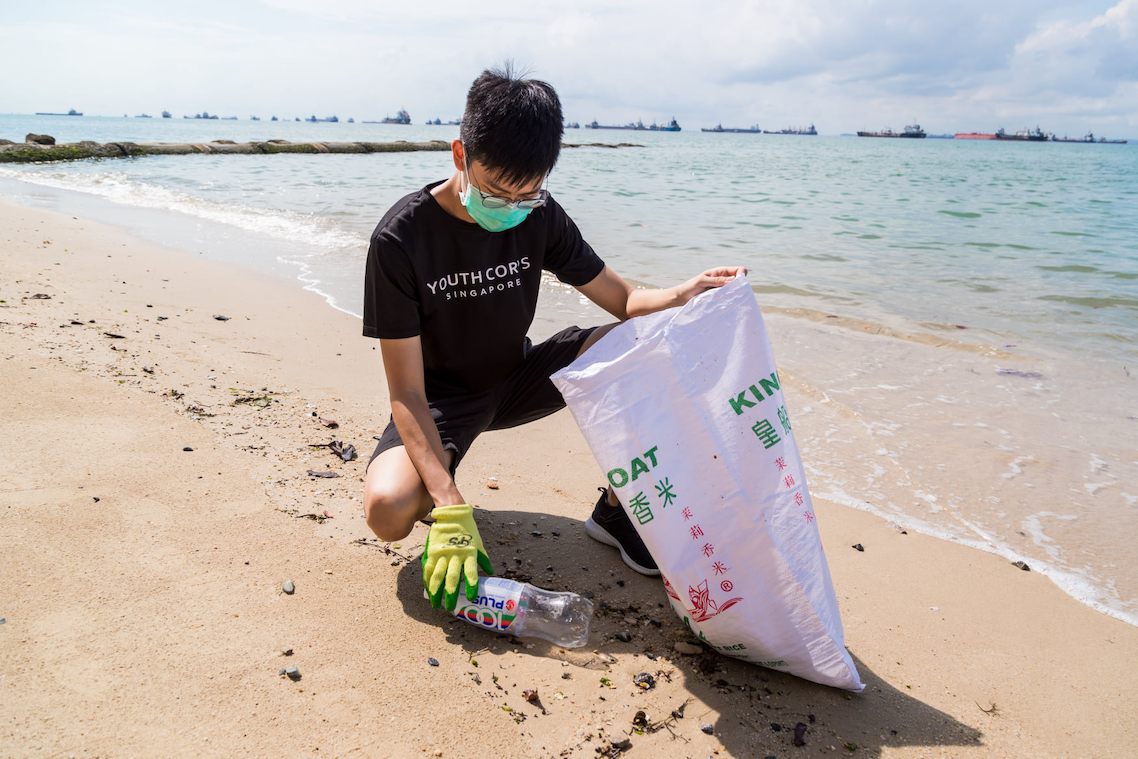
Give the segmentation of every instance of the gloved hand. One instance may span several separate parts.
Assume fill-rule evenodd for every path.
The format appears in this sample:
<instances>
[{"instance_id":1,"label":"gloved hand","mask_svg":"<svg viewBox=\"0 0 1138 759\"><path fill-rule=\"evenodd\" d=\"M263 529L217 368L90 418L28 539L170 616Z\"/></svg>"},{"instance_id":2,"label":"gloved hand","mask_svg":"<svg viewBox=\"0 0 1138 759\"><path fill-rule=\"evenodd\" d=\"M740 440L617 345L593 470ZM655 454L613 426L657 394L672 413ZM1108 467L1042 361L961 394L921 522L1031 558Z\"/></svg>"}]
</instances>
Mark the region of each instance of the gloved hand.
<instances>
[{"instance_id":1,"label":"gloved hand","mask_svg":"<svg viewBox=\"0 0 1138 759\"><path fill-rule=\"evenodd\" d=\"M473 508L468 504L435 507L432 512L435 521L430 530L422 558L424 584L433 608L438 608L445 592L445 607L449 612L455 609L459 584L464 575L466 580L466 596L471 603L477 599L478 581L478 567L482 568L487 574L493 575L493 568L486 553L473 518Z\"/></svg>"}]
</instances>

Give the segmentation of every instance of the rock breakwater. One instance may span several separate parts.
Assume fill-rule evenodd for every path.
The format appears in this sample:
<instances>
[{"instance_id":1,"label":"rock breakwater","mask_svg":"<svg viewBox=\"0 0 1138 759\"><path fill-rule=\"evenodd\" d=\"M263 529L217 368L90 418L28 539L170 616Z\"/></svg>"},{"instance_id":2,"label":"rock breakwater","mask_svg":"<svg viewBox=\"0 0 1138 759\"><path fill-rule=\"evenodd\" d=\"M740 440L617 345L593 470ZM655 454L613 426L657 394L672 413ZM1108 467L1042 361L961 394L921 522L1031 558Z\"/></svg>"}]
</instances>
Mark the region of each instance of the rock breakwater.
<instances>
[{"instance_id":1,"label":"rock breakwater","mask_svg":"<svg viewBox=\"0 0 1138 759\"><path fill-rule=\"evenodd\" d=\"M99 143L91 141L64 144L12 143L5 141L0 142L0 163L23 163L136 157L154 155L224 154L330 153L347 153L360 154L394 152L435 151L450 151L449 143L439 140L423 142L311 142L295 143L284 140L271 140L260 142L236 143L227 139L204 143L145 143L119 142Z\"/></svg>"}]
</instances>

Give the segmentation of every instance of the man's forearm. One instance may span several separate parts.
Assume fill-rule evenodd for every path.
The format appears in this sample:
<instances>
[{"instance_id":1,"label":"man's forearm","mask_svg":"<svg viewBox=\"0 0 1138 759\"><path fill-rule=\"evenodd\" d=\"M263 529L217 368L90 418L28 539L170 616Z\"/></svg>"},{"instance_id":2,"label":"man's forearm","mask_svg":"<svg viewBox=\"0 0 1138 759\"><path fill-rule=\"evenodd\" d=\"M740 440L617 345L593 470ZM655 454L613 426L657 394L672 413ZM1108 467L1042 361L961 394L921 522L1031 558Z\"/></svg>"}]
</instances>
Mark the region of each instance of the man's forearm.
<instances>
[{"instance_id":1,"label":"man's forearm","mask_svg":"<svg viewBox=\"0 0 1138 759\"><path fill-rule=\"evenodd\" d=\"M657 312L675 306L683 305L683 301L676 287L660 289L634 289L629 293L626 307L628 318L631 318Z\"/></svg>"},{"instance_id":2,"label":"man's forearm","mask_svg":"<svg viewBox=\"0 0 1138 759\"><path fill-rule=\"evenodd\" d=\"M435 505L451 505L463 502L446 465L446 455L439 435L425 398L421 397L392 400L392 415L406 451Z\"/></svg>"}]
</instances>

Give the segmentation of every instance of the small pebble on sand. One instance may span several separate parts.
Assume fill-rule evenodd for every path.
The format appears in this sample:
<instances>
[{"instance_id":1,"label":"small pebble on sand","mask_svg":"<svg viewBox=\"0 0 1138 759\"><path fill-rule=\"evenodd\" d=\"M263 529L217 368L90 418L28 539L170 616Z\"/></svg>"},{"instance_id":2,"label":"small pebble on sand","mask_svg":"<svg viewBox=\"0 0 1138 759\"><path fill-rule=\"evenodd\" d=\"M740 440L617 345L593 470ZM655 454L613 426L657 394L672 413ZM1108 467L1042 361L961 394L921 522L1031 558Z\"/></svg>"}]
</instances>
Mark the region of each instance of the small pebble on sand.
<instances>
[{"instance_id":1,"label":"small pebble on sand","mask_svg":"<svg viewBox=\"0 0 1138 759\"><path fill-rule=\"evenodd\" d=\"M621 641L626 643L631 641L631 634L627 631L621 631L616 634L616 638Z\"/></svg>"},{"instance_id":2,"label":"small pebble on sand","mask_svg":"<svg viewBox=\"0 0 1138 759\"><path fill-rule=\"evenodd\" d=\"M185 452L192 452L194 448L187 446L182 449Z\"/></svg>"},{"instance_id":3,"label":"small pebble on sand","mask_svg":"<svg viewBox=\"0 0 1138 759\"><path fill-rule=\"evenodd\" d=\"M301 674L296 666L291 666L285 669L285 674L290 680L297 681L301 679Z\"/></svg>"},{"instance_id":4,"label":"small pebble on sand","mask_svg":"<svg viewBox=\"0 0 1138 759\"><path fill-rule=\"evenodd\" d=\"M710 735L714 733L714 726L709 723L704 723L700 725L701 731L705 733Z\"/></svg>"},{"instance_id":5,"label":"small pebble on sand","mask_svg":"<svg viewBox=\"0 0 1138 759\"><path fill-rule=\"evenodd\" d=\"M286 580L282 586L282 591L287 594L292 595L295 591L295 586L292 580Z\"/></svg>"},{"instance_id":6,"label":"small pebble on sand","mask_svg":"<svg viewBox=\"0 0 1138 759\"><path fill-rule=\"evenodd\" d=\"M434 667L438 667L439 663L436 658L430 657L427 659L427 662L430 666Z\"/></svg>"}]
</instances>

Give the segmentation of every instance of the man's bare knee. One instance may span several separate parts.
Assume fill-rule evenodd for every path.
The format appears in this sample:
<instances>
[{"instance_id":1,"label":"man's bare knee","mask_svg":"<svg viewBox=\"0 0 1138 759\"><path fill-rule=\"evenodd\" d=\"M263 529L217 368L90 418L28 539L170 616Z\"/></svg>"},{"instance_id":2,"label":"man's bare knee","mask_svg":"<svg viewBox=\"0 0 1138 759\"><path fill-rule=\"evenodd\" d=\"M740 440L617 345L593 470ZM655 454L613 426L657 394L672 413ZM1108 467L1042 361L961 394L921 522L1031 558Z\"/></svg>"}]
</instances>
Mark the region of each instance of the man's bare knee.
<instances>
[{"instance_id":1,"label":"man's bare knee","mask_svg":"<svg viewBox=\"0 0 1138 759\"><path fill-rule=\"evenodd\" d=\"M379 539L386 541L400 540L408 536L418 518L418 504L411 502L416 499L399 498L395 493L369 488L365 491L364 508L366 522Z\"/></svg>"}]
</instances>

